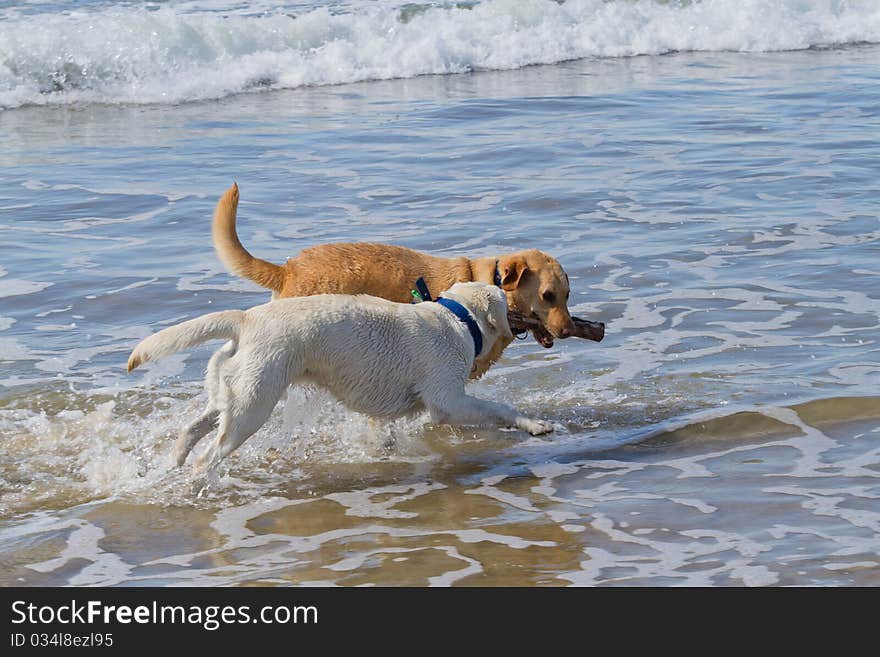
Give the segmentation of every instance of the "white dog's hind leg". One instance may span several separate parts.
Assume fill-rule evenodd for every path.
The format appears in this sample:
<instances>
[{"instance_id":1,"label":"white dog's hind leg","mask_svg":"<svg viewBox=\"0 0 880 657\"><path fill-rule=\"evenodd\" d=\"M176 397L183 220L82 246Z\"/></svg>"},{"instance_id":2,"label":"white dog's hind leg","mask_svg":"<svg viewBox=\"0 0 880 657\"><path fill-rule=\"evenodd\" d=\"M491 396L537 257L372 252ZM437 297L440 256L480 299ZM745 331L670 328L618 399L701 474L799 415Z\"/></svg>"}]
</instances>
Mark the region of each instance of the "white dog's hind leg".
<instances>
[{"instance_id":1,"label":"white dog's hind leg","mask_svg":"<svg viewBox=\"0 0 880 657\"><path fill-rule=\"evenodd\" d=\"M199 457L194 466L194 473L199 474L213 467L241 445L267 421L279 398L275 397L271 399L266 398L260 399L258 404L248 409L245 416L231 417L228 422L224 422L225 417L221 415L220 426L217 436L206 451Z\"/></svg>"},{"instance_id":2,"label":"white dog's hind leg","mask_svg":"<svg viewBox=\"0 0 880 657\"><path fill-rule=\"evenodd\" d=\"M171 456L175 463L179 466L183 465L187 457L196 444L206 435L218 425L219 411L208 406L200 417L182 430L172 450Z\"/></svg>"},{"instance_id":3,"label":"white dog's hind leg","mask_svg":"<svg viewBox=\"0 0 880 657\"><path fill-rule=\"evenodd\" d=\"M206 374L205 385L208 395L208 402L201 416L182 430L172 450L172 458L178 466L182 465L193 448L206 434L217 427L219 415L217 404L220 385L220 369L223 363L236 353L236 345L235 341L230 341L214 353L209 361Z\"/></svg>"},{"instance_id":4,"label":"white dog's hind leg","mask_svg":"<svg viewBox=\"0 0 880 657\"><path fill-rule=\"evenodd\" d=\"M462 392L460 395L438 395L433 399L424 398L425 404L429 411L433 422L462 426L472 425L479 426L497 426L514 427L535 435L553 432L553 425L548 422L523 416L515 409L504 404L470 396Z\"/></svg>"},{"instance_id":5,"label":"white dog's hind leg","mask_svg":"<svg viewBox=\"0 0 880 657\"><path fill-rule=\"evenodd\" d=\"M200 474L214 466L236 449L265 424L285 389L287 384L277 371L273 372L271 366L257 372L247 370L236 372L220 381L226 408L220 413L218 434L206 451L198 458L194 466L194 473Z\"/></svg>"}]
</instances>

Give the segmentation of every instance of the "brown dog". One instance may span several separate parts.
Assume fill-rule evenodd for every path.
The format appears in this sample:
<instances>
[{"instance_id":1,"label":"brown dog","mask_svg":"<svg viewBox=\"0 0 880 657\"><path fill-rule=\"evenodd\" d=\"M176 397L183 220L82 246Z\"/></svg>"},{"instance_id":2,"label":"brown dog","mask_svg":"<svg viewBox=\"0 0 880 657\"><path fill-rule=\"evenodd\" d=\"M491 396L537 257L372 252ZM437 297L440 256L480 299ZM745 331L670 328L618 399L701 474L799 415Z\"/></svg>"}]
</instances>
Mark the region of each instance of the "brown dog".
<instances>
[{"instance_id":1,"label":"brown dog","mask_svg":"<svg viewBox=\"0 0 880 657\"><path fill-rule=\"evenodd\" d=\"M274 298L306 296L329 293L350 294L367 294L402 303L410 302L415 281L422 276L434 297L458 282L478 281L492 284L498 280L506 294L510 310L538 318L548 331L535 331L535 337L545 347L552 347L554 338L566 338L574 333L575 328L568 310L569 286L568 277L558 261L543 252L533 249L493 257L467 258L441 258L403 247L372 243L338 243L321 245L305 249L281 266L252 256L242 245L236 233L236 221L239 191L234 183L220 199L215 210L212 229L214 246L221 261L233 272L271 290ZM480 377L499 356L511 340L498 340L493 351L475 363L472 378Z\"/></svg>"}]
</instances>

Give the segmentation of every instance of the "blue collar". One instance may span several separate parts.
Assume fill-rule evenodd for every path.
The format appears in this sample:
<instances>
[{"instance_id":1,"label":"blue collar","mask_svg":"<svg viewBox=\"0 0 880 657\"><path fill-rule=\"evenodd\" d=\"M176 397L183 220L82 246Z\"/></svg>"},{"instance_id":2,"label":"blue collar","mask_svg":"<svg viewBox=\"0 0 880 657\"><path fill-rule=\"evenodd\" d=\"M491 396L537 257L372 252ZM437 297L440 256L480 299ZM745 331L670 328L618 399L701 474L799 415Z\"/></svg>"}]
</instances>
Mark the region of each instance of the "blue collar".
<instances>
[{"instance_id":1,"label":"blue collar","mask_svg":"<svg viewBox=\"0 0 880 657\"><path fill-rule=\"evenodd\" d=\"M498 260L496 260L494 273L493 278L493 282L495 286L500 287L502 286L502 281L500 273L498 267Z\"/></svg>"},{"instance_id":2,"label":"blue collar","mask_svg":"<svg viewBox=\"0 0 880 657\"><path fill-rule=\"evenodd\" d=\"M466 325L470 333L474 343L475 353L475 358L479 355L482 350L483 341L481 332L477 323L465 307L458 302L447 298L438 297L435 302L443 306L456 315L457 318Z\"/></svg>"}]
</instances>

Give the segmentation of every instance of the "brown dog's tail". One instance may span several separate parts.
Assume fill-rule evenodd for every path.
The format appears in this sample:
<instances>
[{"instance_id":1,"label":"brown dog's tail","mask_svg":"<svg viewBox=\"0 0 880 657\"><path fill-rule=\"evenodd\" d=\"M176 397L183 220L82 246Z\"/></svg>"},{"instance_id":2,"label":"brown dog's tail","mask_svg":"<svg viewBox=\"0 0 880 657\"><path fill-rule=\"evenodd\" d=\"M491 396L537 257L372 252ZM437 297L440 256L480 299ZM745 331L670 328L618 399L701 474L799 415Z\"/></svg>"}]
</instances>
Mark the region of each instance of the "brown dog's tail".
<instances>
[{"instance_id":1,"label":"brown dog's tail","mask_svg":"<svg viewBox=\"0 0 880 657\"><path fill-rule=\"evenodd\" d=\"M236 220L239 197L238 185L234 183L220 198L215 210L212 226L212 234L214 246L219 258L230 271L242 277L249 279L277 293L283 289L284 273L283 267L252 256L243 246L239 240L236 231Z\"/></svg>"}]
</instances>

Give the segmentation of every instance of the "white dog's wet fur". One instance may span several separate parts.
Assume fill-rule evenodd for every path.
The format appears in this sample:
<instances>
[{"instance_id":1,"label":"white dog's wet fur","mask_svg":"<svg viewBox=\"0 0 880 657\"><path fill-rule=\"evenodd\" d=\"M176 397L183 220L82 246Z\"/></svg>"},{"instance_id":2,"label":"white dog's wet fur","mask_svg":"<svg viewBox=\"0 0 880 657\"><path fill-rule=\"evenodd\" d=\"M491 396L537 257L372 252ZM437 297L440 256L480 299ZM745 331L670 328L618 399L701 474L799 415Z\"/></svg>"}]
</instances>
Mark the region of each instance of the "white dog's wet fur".
<instances>
[{"instance_id":1,"label":"white dog's wet fur","mask_svg":"<svg viewBox=\"0 0 880 657\"><path fill-rule=\"evenodd\" d=\"M197 459L194 468L198 474L212 468L258 430L266 421L289 385L302 382L324 387L349 408L375 418L394 418L428 409L432 422L459 425L515 427L535 435L553 431L552 423L525 417L509 406L467 395L464 388L476 356L474 342L465 324L438 303L400 304L365 295L321 295L277 300L242 312L236 310L213 313L164 329L139 343L128 360L129 372L141 364L212 339L229 340L210 359L205 383L209 399L203 414L182 430L172 455L180 466L200 439L217 427L217 436L207 450ZM442 295L463 305L476 321L483 335L482 353L489 353L497 339L511 339L505 295L498 287L472 282L456 284Z\"/></svg>"}]
</instances>

